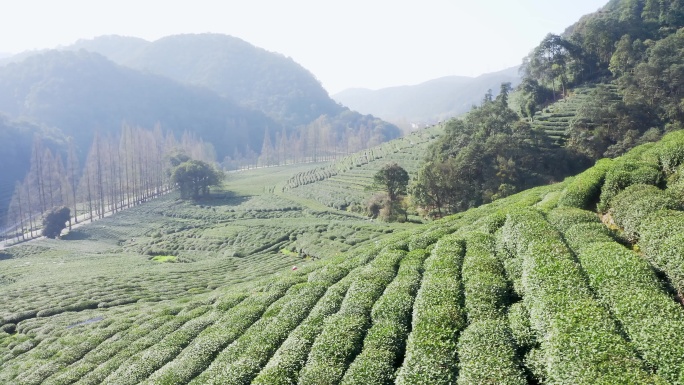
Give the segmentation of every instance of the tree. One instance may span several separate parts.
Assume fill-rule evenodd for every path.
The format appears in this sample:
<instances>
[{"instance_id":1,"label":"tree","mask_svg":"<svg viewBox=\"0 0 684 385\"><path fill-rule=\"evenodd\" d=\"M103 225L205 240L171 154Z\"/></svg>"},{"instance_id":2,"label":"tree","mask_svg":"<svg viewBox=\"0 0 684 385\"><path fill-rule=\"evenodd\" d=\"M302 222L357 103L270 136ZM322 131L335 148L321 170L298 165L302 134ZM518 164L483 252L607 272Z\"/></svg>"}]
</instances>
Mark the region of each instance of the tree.
<instances>
[{"instance_id":1,"label":"tree","mask_svg":"<svg viewBox=\"0 0 684 385\"><path fill-rule=\"evenodd\" d=\"M383 207L385 219L392 220L394 212L403 211L399 205L401 196L406 195L409 178L408 172L396 163L391 163L386 165L374 175L371 188L378 190L382 190L387 196L387 200Z\"/></svg>"},{"instance_id":2,"label":"tree","mask_svg":"<svg viewBox=\"0 0 684 385\"><path fill-rule=\"evenodd\" d=\"M43 223L43 235L49 238L57 238L61 233L61 231L67 227L66 223L70 220L70 209L67 207L58 207L52 209L44 216Z\"/></svg>"},{"instance_id":3,"label":"tree","mask_svg":"<svg viewBox=\"0 0 684 385\"><path fill-rule=\"evenodd\" d=\"M196 199L209 193L209 187L219 185L225 175L205 162L197 160L190 160L180 164L173 169L171 176L172 183L178 185L181 193L181 198L185 199L190 198Z\"/></svg>"},{"instance_id":4,"label":"tree","mask_svg":"<svg viewBox=\"0 0 684 385\"><path fill-rule=\"evenodd\" d=\"M396 163L392 163L386 165L373 176L373 186L386 192L391 202L396 201L400 195L405 195L406 193L409 177L408 172Z\"/></svg>"}]
</instances>

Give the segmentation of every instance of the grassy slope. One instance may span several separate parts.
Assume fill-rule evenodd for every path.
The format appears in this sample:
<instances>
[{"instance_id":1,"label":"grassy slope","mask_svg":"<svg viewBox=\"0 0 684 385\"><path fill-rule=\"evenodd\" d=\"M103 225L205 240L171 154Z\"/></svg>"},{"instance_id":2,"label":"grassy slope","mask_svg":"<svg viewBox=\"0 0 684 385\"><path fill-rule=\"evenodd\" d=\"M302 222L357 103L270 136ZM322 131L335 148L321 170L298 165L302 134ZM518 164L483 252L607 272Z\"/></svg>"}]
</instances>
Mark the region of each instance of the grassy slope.
<instances>
[{"instance_id":1,"label":"grassy slope","mask_svg":"<svg viewBox=\"0 0 684 385\"><path fill-rule=\"evenodd\" d=\"M234 176L232 183L240 183L244 195L206 202L201 207L167 198L81 228L70 241L41 241L10 249L10 258L0 260L0 297L4 329L15 334L0 333L0 384L111 384L258 383L374 384L525 383L529 380L555 384L636 383L683 384L684 311L682 307L681 214L684 153L684 133L678 131L658 144L643 146L616 160L601 162L583 174L559 184L533 189L424 226L398 228L304 205L305 200L290 200L290 190L273 194L288 169L263 169ZM277 249L308 246L319 254L320 261L279 253ZM176 255L183 263L157 263L142 254L151 248L161 255ZM595 209L600 200L604 218L613 230L601 223ZM28 318L13 326L17 314ZM643 167L656 167L657 177ZM629 197L647 193L641 201Z\"/></svg>"},{"instance_id":2,"label":"grassy slope","mask_svg":"<svg viewBox=\"0 0 684 385\"><path fill-rule=\"evenodd\" d=\"M405 137L387 142L373 148L350 155L338 160L296 174L289 178L284 189L289 195L316 201L325 206L334 208L343 209L353 204L361 204L372 194L365 189L372 184L373 175L388 163L395 162L408 171L410 175L416 175L423 160L426 149L443 131L443 125L436 125L411 133Z\"/></svg>"}]
</instances>

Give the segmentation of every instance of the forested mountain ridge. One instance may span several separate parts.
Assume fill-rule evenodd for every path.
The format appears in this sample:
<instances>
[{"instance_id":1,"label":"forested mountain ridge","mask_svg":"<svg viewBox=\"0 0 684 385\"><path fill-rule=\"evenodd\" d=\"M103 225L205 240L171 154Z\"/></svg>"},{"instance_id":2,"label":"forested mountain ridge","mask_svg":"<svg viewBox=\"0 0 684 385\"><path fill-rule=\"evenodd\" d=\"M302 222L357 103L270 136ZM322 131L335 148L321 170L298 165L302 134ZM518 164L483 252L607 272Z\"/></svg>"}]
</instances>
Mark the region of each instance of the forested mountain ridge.
<instances>
[{"instance_id":1,"label":"forested mountain ridge","mask_svg":"<svg viewBox=\"0 0 684 385\"><path fill-rule=\"evenodd\" d=\"M25 118L59 128L65 136L75 137L78 148L83 150L89 146L95 131L105 134L118 132L123 122L136 126L151 128L158 124L179 136L188 131L213 143L220 157L243 147L260 148L266 128L278 129L279 125L262 114L242 107L204 88L182 85L161 76L144 73L117 65L99 54L87 52L49 51L0 68L0 110L13 118Z\"/></svg>"},{"instance_id":2,"label":"forested mountain ridge","mask_svg":"<svg viewBox=\"0 0 684 385\"><path fill-rule=\"evenodd\" d=\"M639 143L655 140L664 132L684 128L684 106L681 102L684 88L684 22L684 3L674 0L613 0L597 12L585 16L560 35L549 34L524 60L522 67L523 78L519 91L522 97L520 114L534 120L547 105L571 93L573 88L580 86L593 88L569 121L566 145L595 159L618 156Z\"/></svg>"},{"instance_id":3,"label":"forested mountain ridge","mask_svg":"<svg viewBox=\"0 0 684 385\"><path fill-rule=\"evenodd\" d=\"M262 49L236 37L218 34L184 34L165 37L153 42L144 42L139 39L115 36L105 36L78 42L68 49L84 49L101 54L122 65L165 76L184 83L206 87L243 105L260 110L274 119L288 126L306 125L322 115L334 116L346 110L330 98L314 75L288 57Z\"/></svg>"},{"instance_id":4,"label":"forested mountain ridge","mask_svg":"<svg viewBox=\"0 0 684 385\"><path fill-rule=\"evenodd\" d=\"M508 69L475 77L451 76L435 79L416 85L392 87L375 90L358 88L345 90L332 96L335 100L357 111L374 115L395 123L402 123L429 124L463 114L469 110L472 106L479 103L482 96L490 89L497 91L501 83L510 83L515 87L521 81L517 66Z\"/></svg>"}]
</instances>

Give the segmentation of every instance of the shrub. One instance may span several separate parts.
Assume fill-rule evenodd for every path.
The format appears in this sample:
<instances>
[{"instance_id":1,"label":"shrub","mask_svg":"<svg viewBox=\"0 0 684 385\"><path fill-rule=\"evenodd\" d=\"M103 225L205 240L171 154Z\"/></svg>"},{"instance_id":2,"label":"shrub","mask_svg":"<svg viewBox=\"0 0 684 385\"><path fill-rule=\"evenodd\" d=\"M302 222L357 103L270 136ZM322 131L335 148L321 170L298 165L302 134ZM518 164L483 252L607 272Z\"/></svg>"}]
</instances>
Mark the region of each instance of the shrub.
<instances>
[{"instance_id":1,"label":"shrub","mask_svg":"<svg viewBox=\"0 0 684 385\"><path fill-rule=\"evenodd\" d=\"M659 161L662 166L664 172L669 175L675 172L678 166L684 163L684 131L675 131L664 136L655 148L653 148L653 152L657 155Z\"/></svg>"},{"instance_id":2,"label":"shrub","mask_svg":"<svg viewBox=\"0 0 684 385\"><path fill-rule=\"evenodd\" d=\"M407 254L403 251L387 250L381 252L370 264L363 269L350 287L347 293L338 313L325 321L325 326L313 345L306 365L302 371L299 384L338 384L352 360L361 350L365 333L370 325L370 316L373 305L383 293L386 286L390 284L396 275L399 261Z\"/></svg>"},{"instance_id":3,"label":"shrub","mask_svg":"<svg viewBox=\"0 0 684 385\"><path fill-rule=\"evenodd\" d=\"M411 312L416 293L420 284L422 265L427 253L423 250L413 250L401 262L396 278L386 288L382 296L374 305L371 313L372 325L367 334L363 344L363 349L350 366L343 378L342 384L384 384L393 382L396 369L397 361L403 351L411 320Z\"/></svg>"},{"instance_id":4,"label":"shrub","mask_svg":"<svg viewBox=\"0 0 684 385\"><path fill-rule=\"evenodd\" d=\"M673 383L679 383L684 377L684 367L681 362L684 352L684 312L663 290L657 278L647 262L631 251L614 242L600 242L585 246L578 256L589 278L591 286L620 322L625 332L644 360L657 369L658 374ZM581 242L581 238L574 241Z\"/></svg>"},{"instance_id":5,"label":"shrub","mask_svg":"<svg viewBox=\"0 0 684 385\"><path fill-rule=\"evenodd\" d=\"M58 207L52 209L47 213L43 219L43 235L48 238L57 238L66 227L66 222L70 221L70 209L67 207Z\"/></svg>"},{"instance_id":6,"label":"shrub","mask_svg":"<svg viewBox=\"0 0 684 385\"><path fill-rule=\"evenodd\" d=\"M311 347L323 328L325 319L338 311L346 293L355 278L356 269L337 283L330 287L308 316L287 338L252 383L257 384L289 384L296 383L301 369L306 363Z\"/></svg>"},{"instance_id":7,"label":"shrub","mask_svg":"<svg viewBox=\"0 0 684 385\"><path fill-rule=\"evenodd\" d=\"M604 181L606 174L613 165L613 161L609 159L601 159L593 167L576 176L562 192L558 202L558 207L574 207L584 209L591 209L591 205L599 200L602 185Z\"/></svg>"},{"instance_id":8,"label":"shrub","mask_svg":"<svg viewBox=\"0 0 684 385\"><path fill-rule=\"evenodd\" d=\"M662 174L655 164L643 162L622 160L624 161L614 162L614 167L606 173L605 181L600 196L600 201L598 207L599 211L606 212L610 206L611 200L618 194L626 188L635 184L644 184L658 186L662 181Z\"/></svg>"},{"instance_id":9,"label":"shrub","mask_svg":"<svg viewBox=\"0 0 684 385\"><path fill-rule=\"evenodd\" d=\"M684 293L684 212L669 210L662 210L653 212L645 218L640 224L638 229L641 236L638 244L640 248L654 265L666 273L672 284L680 293Z\"/></svg>"},{"instance_id":10,"label":"shrub","mask_svg":"<svg viewBox=\"0 0 684 385\"><path fill-rule=\"evenodd\" d=\"M470 324L461 335L458 344L459 366L459 374L457 384L461 385L498 384L509 385L528 384L515 353L512 337L504 319L500 318L495 318L475 322Z\"/></svg>"},{"instance_id":11,"label":"shrub","mask_svg":"<svg viewBox=\"0 0 684 385\"><path fill-rule=\"evenodd\" d=\"M501 235L509 245L507 249L516 251L522 259L522 283L525 288L525 304L529 310L531 324L541 343L548 382L561 384L615 383L636 384L657 383L658 379L645 370L642 363L634 354L628 343L622 338L609 314L594 298L571 252L562 241L559 233L551 228L540 213L528 209L510 213Z\"/></svg>"},{"instance_id":12,"label":"shrub","mask_svg":"<svg viewBox=\"0 0 684 385\"><path fill-rule=\"evenodd\" d=\"M524 300L511 305L508 310L508 317L511 333L517 345L523 348L531 347L537 343L535 335L531 327L529 311L525 305Z\"/></svg>"},{"instance_id":13,"label":"shrub","mask_svg":"<svg viewBox=\"0 0 684 385\"><path fill-rule=\"evenodd\" d=\"M445 235L449 234L450 230L437 226L426 230L422 230L416 234L410 237L409 245L408 246L410 251L420 249L427 249Z\"/></svg>"},{"instance_id":14,"label":"shrub","mask_svg":"<svg viewBox=\"0 0 684 385\"><path fill-rule=\"evenodd\" d=\"M468 321L472 323L477 321L497 318L505 315L505 307L509 301L509 290L503 267L500 261L494 254L494 236L482 233L471 233L466 239L466 252L463 262L462 272L465 297L465 306L468 316Z\"/></svg>"},{"instance_id":15,"label":"shrub","mask_svg":"<svg viewBox=\"0 0 684 385\"><path fill-rule=\"evenodd\" d=\"M442 237L437 243L425 263L425 271L422 283L415 300L412 325L413 329L408 338L405 359L397 375L396 384L434 384L455 382L457 369L456 351L458 335L465 325L465 315L462 307L463 295L460 288L462 259L465 251L463 242L456 234Z\"/></svg>"},{"instance_id":16,"label":"shrub","mask_svg":"<svg viewBox=\"0 0 684 385\"><path fill-rule=\"evenodd\" d=\"M248 384L258 373L261 368L293 329L303 320L325 291L326 287L317 283L304 283L292 287L285 296L275 303L243 334L215 357L206 371L196 379L194 383L206 383L210 378L212 382L232 383L243 383ZM194 351L187 350L169 365L162 369L170 368L174 370L158 371L151 379L151 383L187 383L195 373L190 368L206 367L210 360L199 364L191 365L196 362L194 358L206 351L205 347L198 343ZM213 347L212 341L206 341Z\"/></svg>"},{"instance_id":17,"label":"shrub","mask_svg":"<svg viewBox=\"0 0 684 385\"><path fill-rule=\"evenodd\" d=\"M599 218L596 213L581 209L569 207L557 208L548 212L547 217L548 221L555 227L561 230L565 230L572 226L582 223L600 223Z\"/></svg>"},{"instance_id":18,"label":"shrub","mask_svg":"<svg viewBox=\"0 0 684 385\"><path fill-rule=\"evenodd\" d=\"M629 242L636 242L639 238L639 234L638 229L641 222L647 215L655 211L666 209L675 209L679 208L678 202L668 194L654 186L641 184L637 184L629 187L619 194L613 200L610 212L616 224L624 229L624 235Z\"/></svg>"}]
</instances>

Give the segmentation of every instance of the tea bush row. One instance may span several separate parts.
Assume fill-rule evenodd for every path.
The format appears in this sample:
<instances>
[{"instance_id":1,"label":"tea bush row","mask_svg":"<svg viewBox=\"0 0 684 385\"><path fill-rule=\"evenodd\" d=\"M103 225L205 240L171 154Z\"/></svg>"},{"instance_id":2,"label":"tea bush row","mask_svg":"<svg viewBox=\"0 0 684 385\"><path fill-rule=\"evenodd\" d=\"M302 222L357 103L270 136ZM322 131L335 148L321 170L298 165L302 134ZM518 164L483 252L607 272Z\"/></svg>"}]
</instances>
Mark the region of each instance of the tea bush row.
<instances>
[{"instance_id":1,"label":"tea bush row","mask_svg":"<svg viewBox=\"0 0 684 385\"><path fill-rule=\"evenodd\" d=\"M372 326L369 330L363 343L363 349L350 366L343 378L341 384L349 385L354 384L382 384L393 383L398 362L405 348L405 343L410 327L412 309L416 294L420 285L423 263L428 254L423 250L413 250L401 262L396 277L386 288L383 294L373 307L371 314Z\"/></svg>"},{"instance_id":2,"label":"tea bush row","mask_svg":"<svg viewBox=\"0 0 684 385\"><path fill-rule=\"evenodd\" d=\"M510 213L502 231L508 250L514 250L517 257L522 259L522 281L525 293L523 299L530 313L531 325L541 344L545 372L550 383L561 384L589 384L604 383L639 384L662 383L659 378L650 374L645 368L644 364L634 353L628 342L624 340L610 315L593 296L571 251L563 242L559 233L553 229L540 213L530 209Z\"/></svg>"},{"instance_id":3,"label":"tea bush row","mask_svg":"<svg viewBox=\"0 0 684 385\"><path fill-rule=\"evenodd\" d=\"M671 283L679 293L684 293L684 212L672 210L662 210L652 212L645 217L639 225L638 229L640 236L638 245L649 260L659 269L666 273Z\"/></svg>"},{"instance_id":4,"label":"tea bush row","mask_svg":"<svg viewBox=\"0 0 684 385\"><path fill-rule=\"evenodd\" d=\"M466 321L463 306L463 293L461 289L461 272L463 257L465 252L463 240L454 233L441 238L433 248L430 256L425 262L424 276L414 304L412 319L412 330L407 341L406 356L398 372L396 384L446 384L455 382L457 370L456 352L458 335L465 326Z\"/></svg>"},{"instance_id":5,"label":"tea bush row","mask_svg":"<svg viewBox=\"0 0 684 385\"><path fill-rule=\"evenodd\" d=\"M406 253L398 250L384 250L367 266L363 270L348 290L338 313L328 318L321 333L317 338L312 348L306 365L302 371L299 384L338 384L352 360L361 350L363 339L370 322L371 311L374 304L382 294L385 288L395 277L399 263Z\"/></svg>"},{"instance_id":6,"label":"tea bush row","mask_svg":"<svg viewBox=\"0 0 684 385\"><path fill-rule=\"evenodd\" d=\"M505 316L507 306L510 301L508 285L501 262L495 255L494 236L473 231L466 237L466 249L462 272L465 297L465 304L469 324L460 337L458 343L459 372L457 381L459 385L491 383L506 384L525 384L526 380L519 360L516 355L516 348Z\"/></svg>"}]
</instances>

